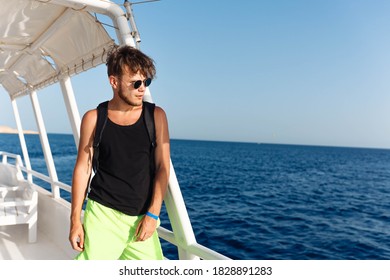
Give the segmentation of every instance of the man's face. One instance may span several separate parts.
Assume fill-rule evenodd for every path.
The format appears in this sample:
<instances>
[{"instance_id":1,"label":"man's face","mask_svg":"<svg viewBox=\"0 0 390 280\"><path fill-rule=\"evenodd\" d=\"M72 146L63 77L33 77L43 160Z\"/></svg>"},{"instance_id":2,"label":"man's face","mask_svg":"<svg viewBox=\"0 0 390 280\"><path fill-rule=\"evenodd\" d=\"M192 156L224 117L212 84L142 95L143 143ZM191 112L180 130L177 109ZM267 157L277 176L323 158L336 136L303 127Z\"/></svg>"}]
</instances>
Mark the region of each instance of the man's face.
<instances>
[{"instance_id":1,"label":"man's face","mask_svg":"<svg viewBox=\"0 0 390 280\"><path fill-rule=\"evenodd\" d=\"M139 73L134 74L129 72L130 71L125 70L121 78L118 79L118 96L127 104L131 106L141 106L142 104L144 94L146 89L145 82L146 77ZM141 83L136 81L142 81ZM138 86L138 88L134 88Z\"/></svg>"}]
</instances>

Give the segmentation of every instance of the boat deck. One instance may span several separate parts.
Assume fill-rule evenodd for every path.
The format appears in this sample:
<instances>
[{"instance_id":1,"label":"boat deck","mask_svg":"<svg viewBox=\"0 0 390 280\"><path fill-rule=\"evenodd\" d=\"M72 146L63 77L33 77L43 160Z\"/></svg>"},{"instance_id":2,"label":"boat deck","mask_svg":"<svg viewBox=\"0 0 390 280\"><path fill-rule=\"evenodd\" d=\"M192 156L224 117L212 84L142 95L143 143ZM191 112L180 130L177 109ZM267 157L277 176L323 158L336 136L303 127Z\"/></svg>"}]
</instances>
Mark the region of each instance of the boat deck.
<instances>
[{"instance_id":1,"label":"boat deck","mask_svg":"<svg viewBox=\"0 0 390 280\"><path fill-rule=\"evenodd\" d=\"M20 224L0 226L0 260L72 260L78 253L72 249L68 241L69 227L69 218L70 208L69 203L61 199L54 199L49 192L41 188L37 188L38 194L38 214L37 241L33 243L28 242L28 224Z\"/></svg>"},{"instance_id":2,"label":"boat deck","mask_svg":"<svg viewBox=\"0 0 390 280\"><path fill-rule=\"evenodd\" d=\"M28 243L28 232L27 225L19 224L21 225L0 226L0 260L65 260L74 258L67 252L66 252L56 245L56 244L44 231L40 231L38 226L37 242L33 243Z\"/></svg>"}]
</instances>

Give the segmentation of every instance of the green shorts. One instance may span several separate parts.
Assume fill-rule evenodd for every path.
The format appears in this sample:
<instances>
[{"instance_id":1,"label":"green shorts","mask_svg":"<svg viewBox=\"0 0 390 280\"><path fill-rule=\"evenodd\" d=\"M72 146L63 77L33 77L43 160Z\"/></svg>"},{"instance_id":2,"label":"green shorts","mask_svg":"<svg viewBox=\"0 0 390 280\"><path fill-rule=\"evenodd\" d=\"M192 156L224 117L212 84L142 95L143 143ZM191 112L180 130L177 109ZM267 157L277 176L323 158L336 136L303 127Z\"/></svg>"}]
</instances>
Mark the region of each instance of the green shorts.
<instances>
[{"instance_id":1,"label":"green shorts","mask_svg":"<svg viewBox=\"0 0 390 280\"><path fill-rule=\"evenodd\" d=\"M119 259L124 260L163 260L163 255L159 238L156 229L153 236L144 241L136 241L135 233L137 226L143 215L139 216L130 216L116 210L104 206L94 201L89 199L86 208L84 215L84 229L85 233L84 244L84 250L74 259L79 260L115 260ZM158 225L160 224L160 220L158 220Z\"/></svg>"}]
</instances>

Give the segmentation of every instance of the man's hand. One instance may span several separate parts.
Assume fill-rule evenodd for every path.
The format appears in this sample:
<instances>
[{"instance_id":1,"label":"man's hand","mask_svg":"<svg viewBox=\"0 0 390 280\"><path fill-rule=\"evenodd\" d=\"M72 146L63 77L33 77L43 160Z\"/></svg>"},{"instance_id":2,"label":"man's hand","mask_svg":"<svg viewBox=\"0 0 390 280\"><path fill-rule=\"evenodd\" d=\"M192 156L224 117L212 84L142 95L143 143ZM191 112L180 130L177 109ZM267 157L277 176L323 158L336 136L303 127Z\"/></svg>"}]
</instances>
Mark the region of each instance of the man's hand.
<instances>
[{"instance_id":1,"label":"man's hand","mask_svg":"<svg viewBox=\"0 0 390 280\"><path fill-rule=\"evenodd\" d=\"M72 224L69 236L69 240L73 249L77 251L82 252L84 249L84 229L81 223L76 223L78 224Z\"/></svg>"},{"instance_id":2,"label":"man's hand","mask_svg":"<svg viewBox=\"0 0 390 280\"><path fill-rule=\"evenodd\" d=\"M137 227L135 235L137 237L136 241L144 241L151 237L154 233L157 227L157 220L145 215L140 221Z\"/></svg>"}]
</instances>

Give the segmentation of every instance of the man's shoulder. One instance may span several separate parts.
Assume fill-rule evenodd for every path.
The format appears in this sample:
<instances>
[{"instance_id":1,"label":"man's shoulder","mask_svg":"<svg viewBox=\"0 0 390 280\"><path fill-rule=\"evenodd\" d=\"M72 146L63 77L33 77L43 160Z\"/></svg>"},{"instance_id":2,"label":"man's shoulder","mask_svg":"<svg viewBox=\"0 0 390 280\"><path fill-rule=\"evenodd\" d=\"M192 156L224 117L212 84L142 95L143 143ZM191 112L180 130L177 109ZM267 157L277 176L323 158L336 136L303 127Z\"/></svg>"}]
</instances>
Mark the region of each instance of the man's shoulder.
<instances>
[{"instance_id":1,"label":"man's shoulder","mask_svg":"<svg viewBox=\"0 0 390 280\"><path fill-rule=\"evenodd\" d=\"M97 115L97 110L96 108L94 109L89 110L84 114L83 119L88 120L95 119L96 121Z\"/></svg>"},{"instance_id":2,"label":"man's shoulder","mask_svg":"<svg viewBox=\"0 0 390 280\"><path fill-rule=\"evenodd\" d=\"M165 114L166 116L164 109L156 104L151 102L144 101L145 108L149 109L154 111L154 114L155 122L158 118L165 117Z\"/></svg>"},{"instance_id":3,"label":"man's shoulder","mask_svg":"<svg viewBox=\"0 0 390 280\"><path fill-rule=\"evenodd\" d=\"M156 105L155 108L154 115L156 119L157 121L157 119L166 118L166 114L163 108L159 106Z\"/></svg>"},{"instance_id":4,"label":"man's shoulder","mask_svg":"<svg viewBox=\"0 0 390 280\"><path fill-rule=\"evenodd\" d=\"M96 122L98 113L100 111L106 110L108 107L108 101L105 101L100 103L94 108L89 110L85 113L83 118L90 120L90 119L95 122Z\"/></svg>"},{"instance_id":5,"label":"man's shoulder","mask_svg":"<svg viewBox=\"0 0 390 280\"><path fill-rule=\"evenodd\" d=\"M157 127L166 126L166 125L168 122L166 113L162 107L156 105L154 112L154 118L156 126Z\"/></svg>"},{"instance_id":6,"label":"man's shoulder","mask_svg":"<svg viewBox=\"0 0 390 280\"><path fill-rule=\"evenodd\" d=\"M92 109L92 110L87 111L83 116L81 123L81 130L84 131L93 131L95 127L97 118L97 113L96 109Z\"/></svg>"},{"instance_id":7,"label":"man's shoulder","mask_svg":"<svg viewBox=\"0 0 390 280\"><path fill-rule=\"evenodd\" d=\"M165 113L164 109L156 104L155 105L155 112L158 114L165 114Z\"/></svg>"}]
</instances>

